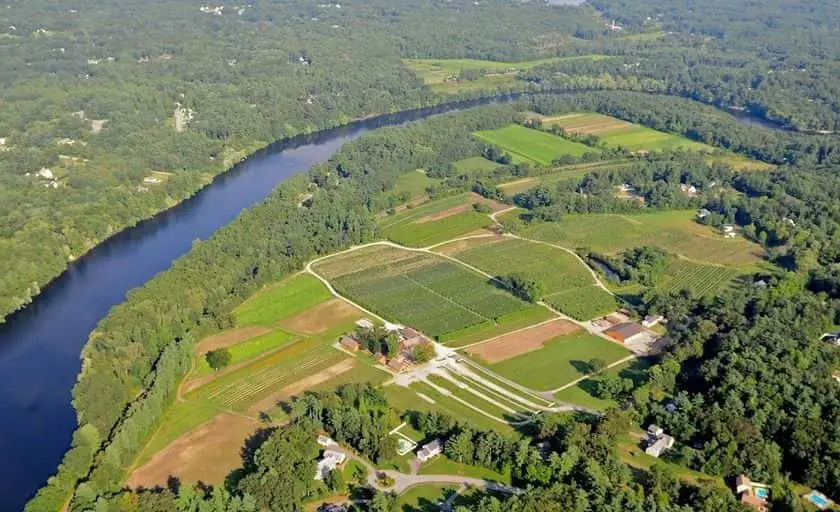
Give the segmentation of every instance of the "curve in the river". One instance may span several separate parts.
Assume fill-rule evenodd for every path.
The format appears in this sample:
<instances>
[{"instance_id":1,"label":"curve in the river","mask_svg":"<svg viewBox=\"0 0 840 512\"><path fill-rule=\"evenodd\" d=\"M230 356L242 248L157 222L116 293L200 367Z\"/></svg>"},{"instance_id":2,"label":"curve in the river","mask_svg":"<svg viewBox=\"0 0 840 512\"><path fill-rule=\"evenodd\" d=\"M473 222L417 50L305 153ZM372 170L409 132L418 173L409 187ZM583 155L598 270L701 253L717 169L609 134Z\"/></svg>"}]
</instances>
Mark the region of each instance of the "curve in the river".
<instances>
[{"instance_id":1,"label":"curve in the river","mask_svg":"<svg viewBox=\"0 0 840 512\"><path fill-rule=\"evenodd\" d=\"M80 368L80 352L90 333L113 306L123 302L128 291L143 284L190 250L193 241L207 238L234 219L241 211L262 201L282 181L328 159L344 144L377 127L400 124L435 114L519 97L512 95L498 98L483 98L368 119L342 127L278 142L216 178L213 183L176 207L119 234L108 240L74 263L26 308L12 315L0 327L0 502L0 511L22 510L24 504L55 470L69 444L76 422L70 394Z\"/></svg>"}]
</instances>

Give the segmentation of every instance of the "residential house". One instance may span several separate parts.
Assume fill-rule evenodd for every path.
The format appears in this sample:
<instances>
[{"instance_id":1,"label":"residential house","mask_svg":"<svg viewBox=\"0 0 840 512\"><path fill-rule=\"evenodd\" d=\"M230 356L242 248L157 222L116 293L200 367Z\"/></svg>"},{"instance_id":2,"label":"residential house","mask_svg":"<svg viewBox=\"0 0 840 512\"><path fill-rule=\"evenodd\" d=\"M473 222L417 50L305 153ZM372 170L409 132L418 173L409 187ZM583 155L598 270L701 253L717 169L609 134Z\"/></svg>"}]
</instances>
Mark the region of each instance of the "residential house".
<instances>
[{"instance_id":1,"label":"residential house","mask_svg":"<svg viewBox=\"0 0 840 512\"><path fill-rule=\"evenodd\" d=\"M647 437L646 441L647 445L645 451L647 454L658 458L664 452L673 447L675 441L674 438L666 434L662 428L656 425L652 424L647 428Z\"/></svg>"},{"instance_id":2,"label":"residential house","mask_svg":"<svg viewBox=\"0 0 840 512\"><path fill-rule=\"evenodd\" d=\"M390 360L387 364L388 368L395 372L399 373L404 369L406 361L405 356L399 355Z\"/></svg>"},{"instance_id":3,"label":"residential house","mask_svg":"<svg viewBox=\"0 0 840 512\"><path fill-rule=\"evenodd\" d=\"M833 345L840 346L840 332L836 332L832 333L826 333L822 335L821 340L829 343Z\"/></svg>"},{"instance_id":4,"label":"residential house","mask_svg":"<svg viewBox=\"0 0 840 512\"><path fill-rule=\"evenodd\" d=\"M355 352L359 350L360 346L359 341L355 338L349 335L342 335L339 340L341 346L347 350Z\"/></svg>"},{"instance_id":5,"label":"residential house","mask_svg":"<svg viewBox=\"0 0 840 512\"><path fill-rule=\"evenodd\" d=\"M325 450L320 460L318 461L316 469L315 480L324 480L329 473L331 471L340 466L346 460L346 455L344 452L333 450Z\"/></svg>"},{"instance_id":6,"label":"residential house","mask_svg":"<svg viewBox=\"0 0 840 512\"><path fill-rule=\"evenodd\" d=\"M735 492L742 503L759 512L766 512L769 508L767 504L769 497L769 487L768 485L751 481L746 475L741 474L736 477L735 486Z\"/></svg>"},{"instance_id":7,"label":"residential house","mask_svg":"<svg viewBox=\"0 0 840 512\"><path fill-rule=\"evenodd\" d=\"M347 512L348 508L342 504L328 503L324 503L316 510L319 512Z\"/></svg>"},{"instance_id":8,"label":"residential house","mask_svg":"<svg viewBox=\"0 0 840 512\"><path fill-rule=\"evenodd\" d=\"M318 435L316 441L319 445L324 447L337 446L337 443L329 437L325 435Z\"/></svg>"},{"instance_id":9,"label":"residential house","mask_svg":"<svg viewBox=\"0 0 840 512\"><path fill-rule=\"evenodd\" d=\"M425 462L436 456L441 454L443 451L443 442L439 439L434 439L434 440L422 446L421 448L417 453L417 457L421 462Z\"/></svg>"},{"instance_id":10,"label":"residential house","mask_svg":"<svg viewBox=\"0 0 840 512\"><path fill-rule=\"evenodd\" d=\"M622 343L631 343L640 339L647 335L642 326L636 323L630 322L626 322L624 323L618 324L606 330L604 333L611 338Z\"/></svg>"},{"instance_id":11,"label":"residential house","mask_svg":"<svg viewBox=\"0 0 840 512\"><path fill-rule=\"evenodd\" d=\"M369 330L374 328L374 323L370 320L366 318L363 318L355 322L355 325L360 328Z\"/></svg>"},{"instance_id":12,"label":"residential house","mask_svg":"<svg viewBox=\"0 0 840 512\"><path fill-rule=\"evenodd\" d=\"M664 317L661 315L647 315L642 322L642 326L647 328L651 328L660 323L664 323Z\"/></svg>"}]
</instances>

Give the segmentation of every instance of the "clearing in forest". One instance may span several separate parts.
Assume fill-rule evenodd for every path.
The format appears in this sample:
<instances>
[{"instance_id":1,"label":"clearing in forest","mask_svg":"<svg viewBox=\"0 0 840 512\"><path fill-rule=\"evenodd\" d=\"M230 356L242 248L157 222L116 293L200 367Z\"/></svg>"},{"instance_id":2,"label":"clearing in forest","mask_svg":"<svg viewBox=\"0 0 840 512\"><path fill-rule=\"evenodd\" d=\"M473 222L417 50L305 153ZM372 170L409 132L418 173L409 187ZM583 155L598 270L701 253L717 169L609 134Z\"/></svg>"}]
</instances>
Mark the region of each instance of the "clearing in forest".
<instances>
[{"instance_id":1,"label":"clearing in forest","mask_svg":"<svg viewBox=\"0 0 840 512\"><path fill-rule=\"evenodd\" d=\"M474 211L472 204L477 203L485 204L496 212L506 206L471 193L453 196L425 203L420 206L404 210L396 214L380 219L378 223L383 235L392 241L411 247L425 247L483 229L493 224L487 215Z\"/></svg>"},{"instance_id":2,"label":"clearing in forest","mask_svg":"<svg viewBox=\"0 0 840 512\"><path fill-rule=\"evenodd\" d=\"M501 336L481 344L472 346L466 349L466 352L490 364L506 360L542 348L544 343L556 337L572 333L580 329L577 325L565 320L558 319L552 322Z\"/></svg>"},{"instance_id":3,"label":"clearing in forest","mask_svg":"<svg viewBox=\"0 0 840 512\"><path fill-rule=\"evenodd\" d=\"M747 268L754 268L762 261L763 251L760 246L741 237L727 238L710 227L695 223L696 212L692 210L674 210L630 215L608 214L568 214L561 221L538 223L524 229L523 236L546 241L573 248L584 247L603 254L616 254L624 250L647 245L654 246L698 262Z\"/></svg>"},{"instance_id":4,"label":"clearing in forest","mask_svg":"<svg viewBox=\"0 0 840 512\"><path fill-rule=\"evenodd\" d=\"M559 126L568 132L596 136L609 146L614 147L620 146L631 151L643 151L683 149L712 152L714 148L705 144L693 141L682 136L663 132L608 116L594 113L580 113L545 119L544 123L550 126Z\"/></svg>"},{"instance_id":5,"label":"clearing in forest","mask_svg":"<svg viewBox=\"0 0 840 512\"><path fill-rule=\"evenodd\" d=\"M518 124L512 124L500 129L475 132L475 136L485 142L496 145L503 151L519 156L537 164L545 166L549 165L556 159L565 155L579 157L588 152L596 152L600 150L576 142L535 129L527 128Z\"/></svg>"},{"instance_id":6,"label":"clearing in forest","mask_svg":"<svg viewBox=\"0 0 840 512\"><path fill-rule=\"evenodd\" d=\"M490 283L486 277L458 264L432 254L409 251L387 246L374 246L336 256L317 263L313 269L331 282L340 293L385 318L415 327L434 337L484 323L491 324L498 318L532 307Z\"/></svg>"},{"instance_id":7,"label":"clearing in forest","mask_svg":"<svg viewBox=\"0 0 840 512\"><path fill-rule=\"evenodd\" d=\"M573 333L557 337L546 342L542 348L493 364L489 364L488 368L502 376L529 388L541 391L555 389L590 373L591 369L589 363L592 359L599 359L608 364L628 356L632 353L621 345L583 331L578 331Z\"/></svg>"}]
</instances>

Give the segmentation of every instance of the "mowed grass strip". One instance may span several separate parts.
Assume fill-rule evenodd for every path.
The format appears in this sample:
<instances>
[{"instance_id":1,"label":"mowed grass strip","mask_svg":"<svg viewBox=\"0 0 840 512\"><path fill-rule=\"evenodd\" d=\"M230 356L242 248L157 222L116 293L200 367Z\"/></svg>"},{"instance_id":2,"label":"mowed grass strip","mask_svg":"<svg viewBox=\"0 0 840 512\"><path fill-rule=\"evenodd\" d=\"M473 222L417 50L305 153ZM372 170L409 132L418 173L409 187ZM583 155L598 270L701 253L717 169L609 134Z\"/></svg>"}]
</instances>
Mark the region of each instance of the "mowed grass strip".
<instances>
[{"instance_id":1,"label":"mowed grass strip","mask_svg":"<svg viewBox=\"0 0 840 512\"><path fill-rule=\"evenodd\" d=\"M524 157L542 165L550 165L554 159L564 155L570 155L578 157L588 152L595 152L599 150L544 132L524 127L516 123L497 130L475 132L475 136L481 140L495 145L505 151Z\"/></svg>"},{"instance_id":2,"label":"mowed grass strip","mask_svg":"<svg viewBox=\"0 0 840 512\"><path fill-rule=\"evenodd\" d=\"M285 318L292 316L320 303L329 300L332 296L327 288L314 276L306 274L299 274L278 282L241 305L234 310L235 321L238 326L260 325L270 325Z\"/></svg>"},{"instance_id":3,"label":"mowed grass strip","mask_svg":"<svg viewBox=\"0 0 840 512\"><path fill-rule=\"evenodd\" d=\"M440 393L431 386L423 382L415 382L410 385L410 388L432 399L436 403L430 404L436 410L446 413L460 421L465 422L480 429L492 429L504 434L512 434L514 429L501 418L494 419L456 400L452 397L447 397ZM423 400L418 398L418 401Z\"/></svg>"},{"instance_id":4,"label":"mowed grass strip","mask_svg":"<svg viewBox=\"0 0 840 512\"><path fill-rule=\"evenodd\" d=\"M578 332L548 341L543 348L488 366L493 371L526 387L537 390L548 390L555 389L586 375L587 362L595 358L601 359L608 364L627 356L631 351L617 344L586 332Z\"/></svg>"},{"instance_id":5,"label":"mowed grass strip","mask_svg":"<svg viewBox=\"0 0 840 512\"><path fill-rule=\"evenodd\" d=\"M581 321L588 320L599 317L614 311L618 305L615 297L595 284L591 286L573 289L546 296L542 300L553 308Z\"/></svg>"},{"instance_id":6,"label":"mowed grass strip","mask_svg":"<svg viewBox=\"0 0 840 512\"><path fill-rule=\"evenodd\" d=\"M489 243L480 240L476 242L470 240L464 241L463 249L452 256L495 276L502 276L514 271L522 273L537 280L543 284L547 295L587 286L594 284L594 280L588 268L574 256L563 250L538 243L517 239L496 239Z\"/></svg>"},{"instance_id":7,"label":"mowed grass strip","mask_svg":"<svg viewBox=\"0 0 840 512\"><path fill-rule=\"evenodd\" d=\"M587 247L597 252L608 254L615 254L624 250L645 245L653 245L696 261L733 266L742 266L753 268L762 261L763 251L760 246L742 238L726 238L710 227L701 225L695 222L696 211L675 210L631 215L607 214L571 214L556 222L536 223L524 229L522 236L551 242L567 247Z\"/></svg>"},{"instance_id":8,"label":"mowed grass strip","mask_svg":"<svg viewBox=\"0 0 840 512\"><path fill-rule=\"evenodd\" d=\"M469 390L462 388L458 384L438 375L430 375L428 378L431 383L450 392L454 396L459 398L489 414L501 419L509 421L521 420L520 414L525 412L521 407L512 407L505 403L477 389L475 390L490 399L501 404L501 406L481 397ZM512 409L513 412L506 410L505 407Z\"/></svg>"},{"instance_id":9,"label":"mowed grass strip","mask_svg":"<svg viewBox=\"0 0 840 512\"><path fill-rule=\"evenodd\" d=\"M262 354L271 350L276 349L286 344L291 343L299 338L295 335L281 330L277 330L268 334L249 339L245 341L227 348L231 356L230 365L234 365L254 358ZM211 374L215 371L209 365L203 353L198 358L195 370L190 377L199 377Z\"/></svg>"}]
</instances>

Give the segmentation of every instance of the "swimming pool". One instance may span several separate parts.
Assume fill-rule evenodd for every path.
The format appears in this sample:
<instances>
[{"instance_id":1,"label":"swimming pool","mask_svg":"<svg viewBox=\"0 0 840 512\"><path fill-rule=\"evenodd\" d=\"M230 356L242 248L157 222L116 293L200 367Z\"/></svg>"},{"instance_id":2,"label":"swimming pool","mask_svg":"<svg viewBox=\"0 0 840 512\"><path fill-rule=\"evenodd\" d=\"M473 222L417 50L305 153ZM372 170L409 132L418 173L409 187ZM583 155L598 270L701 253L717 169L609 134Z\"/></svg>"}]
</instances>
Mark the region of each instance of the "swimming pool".
<instances>
[{"instance_id":1,"label":"swimming pool","mask_svg":"<svg viewBox=\"0 0 840 512\"><path fill-rule=\"evenodd\" d=\"M830 500L823 494L817 491L812 491L804 497L816 505L821 509L825 509L831 504L831 500Z\"/></svg>"},{"instance_id":2,"label":"swimming pool","mask_svg":"<svg viewBox=\"0 0 840 512\"><path fill-rule=\"evenodd\" d=\"M755 490L755 496L763 500L767 500L769 497L769 493L768 489L761 487L756 487Z\"/></svg>"}]
</instances>

